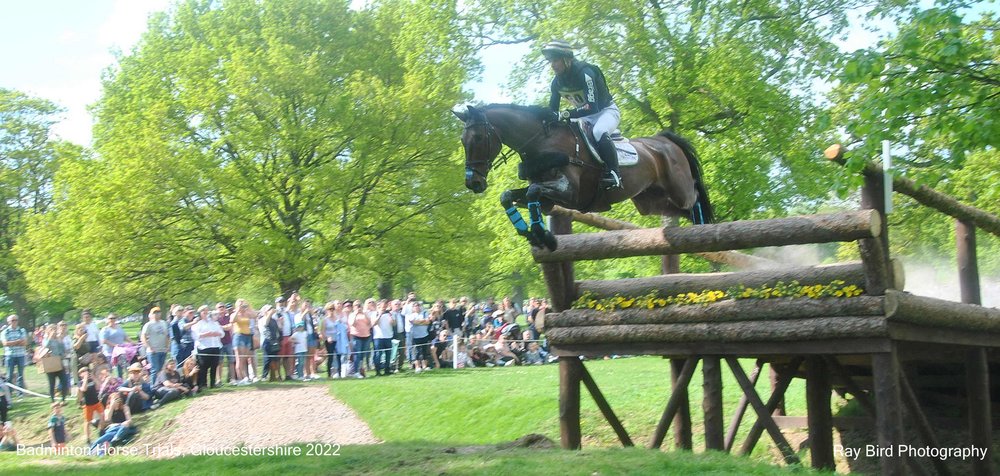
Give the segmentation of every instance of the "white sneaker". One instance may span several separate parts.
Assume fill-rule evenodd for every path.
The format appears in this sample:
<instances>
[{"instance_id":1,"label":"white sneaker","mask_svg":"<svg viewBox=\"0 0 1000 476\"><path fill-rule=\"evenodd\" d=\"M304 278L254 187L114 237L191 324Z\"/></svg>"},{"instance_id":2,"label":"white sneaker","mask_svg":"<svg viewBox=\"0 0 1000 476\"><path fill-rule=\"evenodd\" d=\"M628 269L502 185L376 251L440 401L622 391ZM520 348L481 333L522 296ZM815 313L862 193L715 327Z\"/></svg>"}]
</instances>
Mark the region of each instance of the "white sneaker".
<instances>
[{"instance_id":1,"label":"white sneaker","mask_svg":"<svg viewBox=\"0 0 1000 476\"><path fill-rule=\"evenodd\" d=\"M366 377L358 372L356 375L355 373L355 378L359 379L363 379Z\"/></svg>"},{"instance_id":2,"label":"white sneaker","mask_svg":"<svg viewBox=\"0 0 1000 476\"><path fill-rule=\"evenodd\" d=\"M338 374L333 374L332 377L329 378L333 379L339 379L342 377Z\"/></svg>"}]
</instances>

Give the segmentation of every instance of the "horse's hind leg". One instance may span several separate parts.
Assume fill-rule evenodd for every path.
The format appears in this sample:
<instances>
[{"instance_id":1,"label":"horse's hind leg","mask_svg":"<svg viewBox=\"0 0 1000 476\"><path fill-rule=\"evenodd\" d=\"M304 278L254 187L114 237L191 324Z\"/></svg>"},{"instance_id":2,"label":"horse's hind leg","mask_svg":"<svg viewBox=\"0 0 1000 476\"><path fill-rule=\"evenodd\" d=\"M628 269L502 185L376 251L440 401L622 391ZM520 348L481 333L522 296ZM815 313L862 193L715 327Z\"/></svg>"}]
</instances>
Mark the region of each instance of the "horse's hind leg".
<instances>
[{"instance_id":1,"label":"horse's hind leg","mask_svg":"<svg viewBox=\"0 0 1000 476\"><path fill-rule=\"evenodd\" d=\"M524 220L521 214L514 203L524 199L528 188L521 188L523 189L508 190L502 193L500 197L501 203L514 227L519 235L531 238L528 225Z\"/></svg>"}]
</instances>

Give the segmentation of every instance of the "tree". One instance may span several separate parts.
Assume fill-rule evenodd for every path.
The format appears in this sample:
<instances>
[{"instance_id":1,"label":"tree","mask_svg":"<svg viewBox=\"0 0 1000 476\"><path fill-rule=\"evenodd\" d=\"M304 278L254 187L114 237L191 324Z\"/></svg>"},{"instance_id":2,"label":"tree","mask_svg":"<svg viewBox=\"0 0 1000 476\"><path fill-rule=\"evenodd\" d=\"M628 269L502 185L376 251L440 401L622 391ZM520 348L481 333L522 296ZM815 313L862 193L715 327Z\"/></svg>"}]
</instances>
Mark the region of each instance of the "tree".
<instances>
[{"instance_id":1,"label":"tree","mask_svg":"<svg viewBox=\"0 0 1000 476\"><path fill-rule=\"evenodd\" d=\"M463 98L462 86L473 64L472 51L456 33L454 1L384 1L353 11L347 1L183 1L171 13L154 16L140 44L108 71L96 110L95 145L99 157L69 166L58 184L63 196L52 213L34 224L31 249L24 251L40 289L51 294L65 288L80 291L79 301L90 303L108 299L145 301L184 294L200 288L233 289L248 281L267 282L286 294L365 255L390 234L454 199L458 180L445 187L437 176L453 173L452 148L441 146L458 136L448 110ZM408 253L404 242L387 252ZM75 244L73 251L65 251L68 240Z\"/></svg>"},{"instance_id":2,"label":"tree","mask_svg":"<svg viewBox=\"0 0 1000 476\"><path fill-rule=\"evenodd\" d=\"M924 10L914 8L903 12L898 33L875 46L854 52L843 64L840 87L834 92L836 123L845 127L856 147L854 156L867 158L877 155L882 140L892 141L895 147L907 151L896 163L900 168L918 173L923 169L924 179L933 183L937 177L961 167L968 152L1000 146L1000 42L996 41L1000 23L994 13L960 13L970 3L948 0ZM984 6L988 2L973 2L973 5Z\"/></svg>"},{"instance_id":3,"label":"tree","mask_svg":"<svg viewBox=\"0 0 1000 476\"><path fill-rule=\"evenodd\" d=\"M0 89L0 296L9 302L10 308L20 316L24 325L30 328L35 326L35 304L29 298L29 291L23 274L19 268L18 261L13 252L14 247L22 238L30 216L47 211L52 199L51 191L53 177L58 169L60 158L79 155L81 151L78 147L54 139L49 135L60 109L48 100L31 97L15 90Z\"/></svg>"}]
</instances>

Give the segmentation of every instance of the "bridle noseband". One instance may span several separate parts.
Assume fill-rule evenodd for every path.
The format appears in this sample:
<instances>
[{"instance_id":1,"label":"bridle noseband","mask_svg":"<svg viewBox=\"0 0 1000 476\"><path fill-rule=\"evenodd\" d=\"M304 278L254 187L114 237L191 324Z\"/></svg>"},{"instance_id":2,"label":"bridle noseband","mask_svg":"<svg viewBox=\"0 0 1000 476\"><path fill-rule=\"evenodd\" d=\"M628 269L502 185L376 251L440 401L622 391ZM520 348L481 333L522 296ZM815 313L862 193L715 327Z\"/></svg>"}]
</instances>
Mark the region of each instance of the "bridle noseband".
<instances>
[{"instance_id":1,"label":"bridle noseband","mask_svg":"<svg viewBox=\"0 0 1000 476\"><path fill-rule=\"evenodd\" d=\"M487 159L472 161L466 160L466 179L470 178L474 175L478 175L485 180L487 178L485 174L472 167L485 164L487 173L497 167L506 164L512 154L517 153L521 160L524 160L523 150L544 133L547 135L549 127L548 123L543 122L543 127L530 138L520 147L520 151L508 145L508 152L502 152L504 145L498 132L484 115L482 121L476 120L469 123L465 126L465 131L477 126L483 126L486 137L486 155L488 156L492 146L494 135L499 145L499 160Z\"/></svg>"}]
</instances>

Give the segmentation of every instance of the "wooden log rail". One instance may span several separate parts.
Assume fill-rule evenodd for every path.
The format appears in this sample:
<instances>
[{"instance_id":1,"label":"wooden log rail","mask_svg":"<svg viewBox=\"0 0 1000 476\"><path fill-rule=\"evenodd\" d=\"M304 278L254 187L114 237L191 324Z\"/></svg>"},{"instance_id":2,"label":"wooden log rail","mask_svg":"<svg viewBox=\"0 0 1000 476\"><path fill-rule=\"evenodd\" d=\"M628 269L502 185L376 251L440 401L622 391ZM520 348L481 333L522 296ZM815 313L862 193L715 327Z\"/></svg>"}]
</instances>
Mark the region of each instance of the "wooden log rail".
<instances>
[{"instance_id":1,"label":"wooden log rail","mask_svg":"<svg viewBox=\"0 0 1000 476\"><path fill-rule=\"evenodd\" d=\"M780 267L781 263L772 260L734 251L723 251L719 252L704 252L695 254L711 262L735 267L741 269L763 269ZM550 214L569 217L574 221L605 230L628 230L641 229L638 225L620 220L610 218L594 213L585 213L556 205L550 210Z\"/></svg>"},{"instance_id":2,"label":"wooden log rail","mask_svg":"<svg viewBox=\"0 0 1000 476\"><path fill-rule=\"evenodd\" d=\"M918 202L990 233L1000 238L1000 217L974 207L963 204L954 198L922 185L918 185L911 180L900 177L892 177L893 191L909 196ZM844 149L840 144L834 144L824 151L825 158L842 165L846 163L843 157ZM870 161L866 161L862 172L866 175L875 175L880 176L884 172L880 166Z\"/></svg>"},{"instance_id":3,"label":"wooden log rail","mask_svg":"<svg viewBox=\"0 0 1000 476\"><path fill-rule=\"evenodd\" d=\"M766 285L771 286L779 282L790 283L795 280L801 285L828 284L835 280L842 280L847 285L855 285L861 288L866 286L865 268L860 261L827 265L758 270L737 272L689 274L667 274L644 278L634 278L614 280L588 280L576 282L576 296L590 293L599 299L617 295L626 296L643 296L652 291L657 291L660 296L671 296L684 293L708 290L725 290L742 285L749 288L758 288ZM891 287L895 289L904 289L904 275L902 265L897 261L892 261L894 271L892 275L895 280Z\"/></svg>"},{"instance_id":4,"label":"wooden log rail","mask_svg":"<svg viewBox=\"0 0 1000 476\"><path fill-rule=\"evenodd\" d=\"M770 246L851 241L879 236L882 224L880 214L872 209L830 214L812 215L773 219L740 221L680 228L672 227L566 235L558 235L558 249L551 251L534 248L532 252L536 262L544 263L615 258L650 255L662 255L743 249Z\"/></svg>"}]
</instances>

